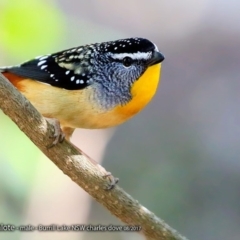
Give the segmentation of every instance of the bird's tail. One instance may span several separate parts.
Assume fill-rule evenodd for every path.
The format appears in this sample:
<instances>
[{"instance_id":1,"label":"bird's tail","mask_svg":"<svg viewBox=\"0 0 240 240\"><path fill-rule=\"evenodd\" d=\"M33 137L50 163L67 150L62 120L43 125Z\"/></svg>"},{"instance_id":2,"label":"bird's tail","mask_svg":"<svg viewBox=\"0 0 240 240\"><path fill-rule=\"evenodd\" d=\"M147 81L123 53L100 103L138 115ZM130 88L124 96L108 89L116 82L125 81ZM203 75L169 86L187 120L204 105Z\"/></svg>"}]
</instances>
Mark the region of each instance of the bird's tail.
<instances>
[{"instance_id":1,"label":"bird's tail","mask_svg":"<svg viewBox=\"0 0 240 240\"><path fill-rule=\"evenodd\" d=\"M9 69L13 67L11 66L0 66L0 72L2 73L3 72L7 72L8 70Z\"/></svg>"}]
</instances>

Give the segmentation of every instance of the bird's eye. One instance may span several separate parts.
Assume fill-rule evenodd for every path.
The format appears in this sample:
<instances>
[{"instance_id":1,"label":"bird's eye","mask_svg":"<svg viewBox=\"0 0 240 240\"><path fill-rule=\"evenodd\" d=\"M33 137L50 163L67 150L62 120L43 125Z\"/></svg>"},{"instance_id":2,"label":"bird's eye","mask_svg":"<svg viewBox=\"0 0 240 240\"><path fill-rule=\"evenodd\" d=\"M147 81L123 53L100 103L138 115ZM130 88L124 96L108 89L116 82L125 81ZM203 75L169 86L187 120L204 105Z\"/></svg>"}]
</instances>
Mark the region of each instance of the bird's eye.
<instances>
[{"instance_id":1,"label":"bird's eye","mask_svg":"<svg viewBox=\"0 0 240 240\"><path fill-rule=\"evenodd\" d=\"M128 57L124 57L126 58L123 58L123 64L126 68L127 67L131 66L133 62L132 58Z\"/></svg>"}]
</instances>

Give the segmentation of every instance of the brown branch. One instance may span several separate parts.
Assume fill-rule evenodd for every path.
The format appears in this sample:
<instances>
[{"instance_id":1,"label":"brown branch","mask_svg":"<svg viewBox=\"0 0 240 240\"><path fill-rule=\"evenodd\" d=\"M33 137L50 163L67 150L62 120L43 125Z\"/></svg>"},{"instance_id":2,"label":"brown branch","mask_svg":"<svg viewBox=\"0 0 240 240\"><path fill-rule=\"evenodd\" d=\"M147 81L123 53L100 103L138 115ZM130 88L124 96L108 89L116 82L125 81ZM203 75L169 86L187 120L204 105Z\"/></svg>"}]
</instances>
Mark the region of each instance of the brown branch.
<instances>
[{"instance_id":1,"label":"brown branch","mask_svg":"<svg viewBox=\"0 0 240 240\"><path fill-rule=\"evenodd\" d=\"M8 115L17 125L31 140L39 149L67 175L75 182L106 208L114 215L128 225L140 226L141 230L140 232L148 239L169 240L186 240L186 238L182 236L147 209L140 204L118 186L111 190L106 190L106 186L110 183L105 177L106 173L105 169L91 160L82 152L65 140L64 142L49 149L46 147L52 143L53 128L40 114L24 96L0 73L0 107L6 115Z\"/></svg>"}]
</instances>

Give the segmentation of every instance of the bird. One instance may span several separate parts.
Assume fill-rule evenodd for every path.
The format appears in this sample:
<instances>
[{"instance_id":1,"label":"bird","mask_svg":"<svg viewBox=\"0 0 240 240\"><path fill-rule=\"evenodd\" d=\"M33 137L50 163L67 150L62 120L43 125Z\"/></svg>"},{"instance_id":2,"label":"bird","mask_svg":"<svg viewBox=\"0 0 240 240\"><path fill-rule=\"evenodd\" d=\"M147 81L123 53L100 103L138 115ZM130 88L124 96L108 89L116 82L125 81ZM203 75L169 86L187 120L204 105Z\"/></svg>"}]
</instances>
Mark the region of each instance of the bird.
<instances>
[{"instance_id":1,"label":"bird","mask_svg":"<svg viewBox=\"0 0 240 240\"><path fill-rule=\"evenodd\" d=\"M150 101L155 94L160 80L161 63L164 59L164 57L155 44L149 40L144 38L136 37L86 45L76 47L50 54L39 56L31 60L18 65L4 67L0 67L0 71L34 106L49 122L53 124L55 132L53 146L65 138L70 141L70 138L76 128L95 129L114 127L125 122L143 109Z\"/></svg>"}]
</instances>

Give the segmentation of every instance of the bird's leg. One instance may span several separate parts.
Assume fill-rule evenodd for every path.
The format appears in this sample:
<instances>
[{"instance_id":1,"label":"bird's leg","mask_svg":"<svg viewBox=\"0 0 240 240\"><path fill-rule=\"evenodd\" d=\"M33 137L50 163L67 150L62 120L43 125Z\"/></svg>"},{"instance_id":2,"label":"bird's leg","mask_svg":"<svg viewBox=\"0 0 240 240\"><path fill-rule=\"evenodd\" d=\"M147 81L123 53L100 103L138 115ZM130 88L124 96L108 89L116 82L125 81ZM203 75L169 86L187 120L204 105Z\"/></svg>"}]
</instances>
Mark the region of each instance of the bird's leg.
<instances>
[{"instance_id":1,"label":"bird's leg","mask_svg":"<svg viewBox=\"0 0 240 240\"><path fill-rule=\"evenodd\" d=\"M66 127L61 127L62 130L65 136L65 139L69 141L70 143L70 139L75 129L76 128Z\"/></svg>"},{"instance_id":2,"label":"bird's leg","mask_svg":"<svg viewBox=\"0 0 240 240\"><path fill-rule=\"evenodd\" d=\"M46 118L45 116L45 118L49 123L53 125L54 129L54 135L51 137L55 139L51 145L47 147L49 148L53 147L55 145L60 142L61 143L64 139L65 137L69 142L71 137L75 129L74 128L66 127L62 127L62 129L58 120L54 118ZM86 154L80 149L76 146L74 146L79 152L87 157L92 163L98 167L100 171L104 173L103 176L104 178L108 178L109 180L105 189L108 190L110 190L114 188L117 183L118 183L119 179L114 177L111 173L106 171L104 167L103 167L90 157Z\"/></svg>"}]
</instances>

